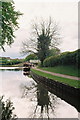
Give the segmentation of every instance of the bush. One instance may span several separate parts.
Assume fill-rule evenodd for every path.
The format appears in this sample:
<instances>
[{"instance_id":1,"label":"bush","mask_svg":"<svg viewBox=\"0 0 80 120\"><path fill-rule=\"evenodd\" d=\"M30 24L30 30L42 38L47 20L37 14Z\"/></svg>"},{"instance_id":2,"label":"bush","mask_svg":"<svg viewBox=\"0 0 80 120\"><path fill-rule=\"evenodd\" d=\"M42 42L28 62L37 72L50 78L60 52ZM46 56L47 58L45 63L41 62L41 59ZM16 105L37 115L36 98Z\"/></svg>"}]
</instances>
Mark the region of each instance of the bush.
<instances>
[{"instance_id":1,"label":"bush","mask_svg":"<svg viewBox=\"0 0 80 120\"><path fill-rule=\"evenodd\" d=\"M55 66L59 64L59 56L52 56L44 60L43 65L46 67L50 67Z\"/></svg>"},{"instance_id":2,"label":"bush","mask_svg":"<svg viewBox=\"0 0 80 120\"><path fill-rule=\"evenodd\" d=\"M43 65L46 67L53 67L57 65L73 65L79 68L80 68L80 49L77 50L73 52L66 52L59 54L61 55L54 56L50 56L52 57L47 58L44 60Z\"/></svg>"}]
</instances>

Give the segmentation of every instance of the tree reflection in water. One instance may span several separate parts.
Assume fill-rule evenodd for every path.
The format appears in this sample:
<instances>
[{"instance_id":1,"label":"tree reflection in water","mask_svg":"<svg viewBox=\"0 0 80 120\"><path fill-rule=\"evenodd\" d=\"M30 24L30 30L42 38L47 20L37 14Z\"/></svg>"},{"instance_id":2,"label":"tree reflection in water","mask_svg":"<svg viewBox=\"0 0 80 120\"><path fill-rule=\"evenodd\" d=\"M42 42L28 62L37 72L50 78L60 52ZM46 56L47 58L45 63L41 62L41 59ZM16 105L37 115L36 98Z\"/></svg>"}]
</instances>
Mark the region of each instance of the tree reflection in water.
<instances>
[{"instance_id":1,"label":"tree reflection in water","mask_svg":"<svg viewBox=\"0 0 80 120\"><path fill-rule=\"evenodd\" d=\"M33 118L37 118L36 117L40 118L44 118L44 114L49 120L51 114L54 114L55 116L54 111L56 104L58 104L57 99L57 97L49 92L41 83L35 83L34 81L30 83L32 84L29 86L24 85L23 88L22 86L23 92L22 97L27 97L27 99L29 95L30 100L35 101L36 99L37 104L34 110L34 113L32 115ZM30 95L33 94L35 95ZM31 115L30 116L31 118Z\"/></svg>"}]
</instances>

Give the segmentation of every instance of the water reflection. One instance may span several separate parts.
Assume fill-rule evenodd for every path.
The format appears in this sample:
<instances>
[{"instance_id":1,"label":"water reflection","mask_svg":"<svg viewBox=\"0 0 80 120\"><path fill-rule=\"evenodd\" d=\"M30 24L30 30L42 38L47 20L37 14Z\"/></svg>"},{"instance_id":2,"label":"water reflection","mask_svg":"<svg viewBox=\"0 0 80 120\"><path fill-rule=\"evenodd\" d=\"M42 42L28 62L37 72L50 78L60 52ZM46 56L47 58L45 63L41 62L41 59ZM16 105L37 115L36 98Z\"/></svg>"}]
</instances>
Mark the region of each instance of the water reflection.
<instances>
[{"instance_id":1,"label":"water reflection","mask_svg":"<svg viewBox=\"0 0 80 120\"><path fill-rule=\"evenodd\" d=\"M19 67L0 67L0 71L19 71L23 69Z\"/></svg>"},{"instance_id":2,"label":"water reflection","mask_svg":"<svg viewBox=\"0 0 80 120\"><path fill-rule=\"evenodd\" d=\"M49 115L51 118L51 114L53 114L54 116L55 112L55 107L57 103L58 105L57 97L49 92L48 90L44 88L44 87L41 83L37 83L33 82L31 84L33 85L29 86L30 87L23 85L25 86L22 86L23 91L22 98L24 97L33 96L31 97L30 98L31 101L35 101L36 103L34 110L34 111L30 117L32 116L32 118L39 117L37 118L42 118L47 117L49 120Z\"/></svg>"},{"instance_id":3,"label":"water reflection","mask_svg":"<svg viewBox=\"0 0 80 120\"><path fill-rule=\"evenodd\" d=\"M30 71L26 71L28 72L23 72L23 76L24 75L29 77L30 75Z\"/></svg>"},{"instance_id":4,"label":"water reflection","mask_svg":"<svg viewBox=\"0 0 80 120\"><path fill-rule=\"evenodd\" d=\"M64 101L52 94L47 90L45 88L42 84L38 83L35 82L32 78L25 76L21 75L23 74L23 71L17 71L19 72L13 71L0 71L0 77L2 74L2 78L0 80L0 93L1 95L5 95L5 99L10 98L13 103L14 103L15 111L14 111L18 118L50 118L69 118L77 118L78 114L76 110L71 106ZM63 113L64 111L64 115Z\"/></svg>"},{"instance_id":5,"label":"water reflection","mask_svg":"<svg viewBox=\"0 0 80 120\"><path fill-rule=\"evenodd\" d=\"M29 77L30 75L30 66L24 66L28 64L24 64L23 71L23 75L24 75Z\"/></svg>"}]
</instances>

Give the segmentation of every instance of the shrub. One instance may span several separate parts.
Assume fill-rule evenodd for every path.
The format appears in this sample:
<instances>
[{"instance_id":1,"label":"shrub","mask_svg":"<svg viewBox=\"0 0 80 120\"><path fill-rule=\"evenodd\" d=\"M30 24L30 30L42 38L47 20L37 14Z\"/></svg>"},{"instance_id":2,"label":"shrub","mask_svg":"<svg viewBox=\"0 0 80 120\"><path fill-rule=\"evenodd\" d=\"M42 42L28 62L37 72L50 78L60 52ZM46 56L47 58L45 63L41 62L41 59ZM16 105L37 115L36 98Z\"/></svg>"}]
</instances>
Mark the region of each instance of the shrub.
<instances>
[{"instance_id":1,"label":"shrub","mask_svg":"<svg viewBox=\"0 0 80 120\"><path fill-rule=\"evenodd\" d=\"M59 56L52 56L44 60L43 65L46 67L50 67L55 66L59 64Z\"/></svg>"},{"instance_id":2,"label":"shrub","mask_svg":"<svg viewBox=\"0 0 80 120\"><path fill-rule=\"evenodd\" d=\"M80 49L77 50L72 52L64 52L59 55L55 56L51 56L51 57L45 59L43 63L44 66L47 67L53 67L57 65L73 65L79 68L80 68Z\"/></svg>"}]
</instances>

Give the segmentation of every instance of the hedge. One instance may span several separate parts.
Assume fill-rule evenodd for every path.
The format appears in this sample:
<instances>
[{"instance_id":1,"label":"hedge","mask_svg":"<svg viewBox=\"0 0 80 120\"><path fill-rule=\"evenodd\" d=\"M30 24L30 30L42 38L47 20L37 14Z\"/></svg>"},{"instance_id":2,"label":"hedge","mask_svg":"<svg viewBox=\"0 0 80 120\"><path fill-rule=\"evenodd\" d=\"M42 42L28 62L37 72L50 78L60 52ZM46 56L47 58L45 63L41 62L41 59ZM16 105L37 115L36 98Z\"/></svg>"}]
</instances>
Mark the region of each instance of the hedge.
<instances>
[{"instance_id":1,"label":"hedge","mask_svg":"<svg viewBox=\"0 0 80 120\"><path fill-rule=\"evenodd\" d=\"M59 55L55 56L51 56L51 57L45 59L43 63L43 66L46 67L53 67L57 65L73 65L80 68L80 49L77 50L72 52L64 52Z\"/></svg>"}]
</instances>

